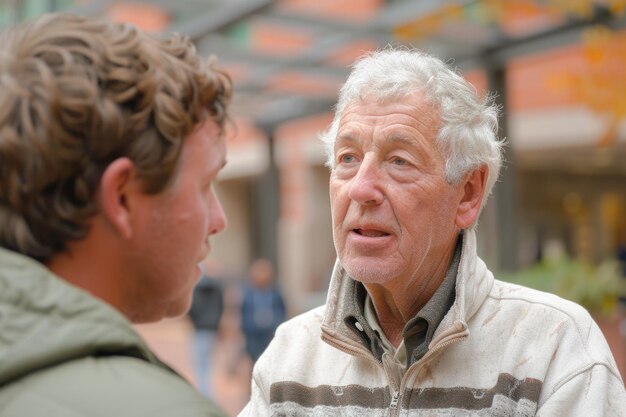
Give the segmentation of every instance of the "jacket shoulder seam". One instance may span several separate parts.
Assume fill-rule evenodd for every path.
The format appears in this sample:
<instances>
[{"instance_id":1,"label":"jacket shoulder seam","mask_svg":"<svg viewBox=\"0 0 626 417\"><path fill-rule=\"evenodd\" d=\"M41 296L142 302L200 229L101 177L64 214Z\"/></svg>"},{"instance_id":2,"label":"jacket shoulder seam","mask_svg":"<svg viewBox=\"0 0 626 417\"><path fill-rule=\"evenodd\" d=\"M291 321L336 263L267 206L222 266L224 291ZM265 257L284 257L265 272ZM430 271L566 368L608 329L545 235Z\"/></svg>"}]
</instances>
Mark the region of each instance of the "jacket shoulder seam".
<instances>
[{"instance_id":1,"label":"jacket shoulder seam","mask_svg":"<svg viewBox=\"0 0 626 417\"><path fill-rule=\"evenodd\" d=\"M579 322L570 312L552 303L529 299L525 297L517 296L497 296L489 294L489 298L496 300L509 300L525 302L526 303L540 305L549 308L558 312L567 318L567 320L576 330L579 342L585 353L586 359L585 365L565 376L560 381L556 383L554 388L553 393L570 380L590 369L596 366L603 366L607 368L611 374L619 379L621 378L616 370L607 362L599 360L590 354L588 344L583 336L583 331L580 327ZM591 327L594 323L593 319L583 307L570 301L568 301L587 313L589 325L589 331L591 331Z\"/></svg>"},{"instance_id":2,"label":"jacket shoulder seam","mask_svg":"<svg viewBox=\"0 0 626 417\"><path fill-rule=\"evenodd\" d=\"M612 376L619 380L621 380L620 376L616 372L610 365L605 362L596 361L587 364L565 376L555 384L550 394L544 402L544 404L549 401L552 396L565 385L572 381L577 377L591 370L597 366L602 366L606 368Z\"/></svg>"},{"instance_id":3,"label":"jacket shoulder seam","mask_svg":"<svg viewBox=\"0 0 626 417\"><path fill-rule=\"evenodd\" d=\"M527 297L516 295L518 296L508 295L494 295L492 290L487 297L496 300L507 300L524 302L529 304L540 305L556 311L567 317L567 318L576 328L579 335L582 335L582 331L579 327L578 322L571 312L564 308L563 308L556 303L533 299ZM560 299L562 302L569 303L574 306L587 313L588 321L593 321L593 320L586 310L581 306L568 300ZM559 297L553 294L545 293L552 296ZM536 290L529 289L532 291L538 291Z\"/></svg>"}]
</instances>

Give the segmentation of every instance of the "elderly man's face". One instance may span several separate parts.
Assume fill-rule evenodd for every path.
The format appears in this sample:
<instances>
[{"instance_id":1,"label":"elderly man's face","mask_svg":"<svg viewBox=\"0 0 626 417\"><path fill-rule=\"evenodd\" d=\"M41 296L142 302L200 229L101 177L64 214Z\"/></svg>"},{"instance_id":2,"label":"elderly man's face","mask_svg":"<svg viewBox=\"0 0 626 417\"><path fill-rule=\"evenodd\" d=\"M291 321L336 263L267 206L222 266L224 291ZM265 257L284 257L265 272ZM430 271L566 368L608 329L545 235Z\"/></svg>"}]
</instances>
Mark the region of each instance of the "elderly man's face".
<instances>
[{"instance_id":1,"label":"elderly man's face","mask_svg":"<svg viewBox=\"0 0 626 417\"><path fill-rule=\"evenodd\" d=\"M348 106L341 120L334 152L336 165L331 174L330 189L334 239L340 262L352 277L364 283L385 284L392 282L409 285L418 277L428 278L446 267L442 258L454 246L459 229L455 225L457 208L462 196L462 186L452 186L445 181L445 159L436 147L435 140L439 125L438 111L423 101L420 95L380 102L367 98Z\"/></svg>"}]
</instances>

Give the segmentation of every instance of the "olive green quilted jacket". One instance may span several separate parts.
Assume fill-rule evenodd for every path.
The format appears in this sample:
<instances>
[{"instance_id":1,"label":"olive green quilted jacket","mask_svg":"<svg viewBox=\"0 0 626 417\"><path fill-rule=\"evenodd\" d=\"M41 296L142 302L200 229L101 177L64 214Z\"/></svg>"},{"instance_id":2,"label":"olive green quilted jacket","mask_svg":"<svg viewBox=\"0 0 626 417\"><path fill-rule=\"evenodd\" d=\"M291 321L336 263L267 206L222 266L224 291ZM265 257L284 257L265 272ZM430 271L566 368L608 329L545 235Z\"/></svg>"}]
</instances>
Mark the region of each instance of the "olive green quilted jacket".
<instances>
[{"instance_id":1,"label":"olive green quilted jacket","mask_svg":"<svg viewBox=\"0 0 626 417\"><path fill-rule=\"evenodd\" d=\"M0 417L105 417L147 417L166 416L171 417L224 416L216 407L195 391L191 385L155 357L124 316L106 304L53 275L42 265L26 257L0 248Z\"/></svg>"}]
</instances>

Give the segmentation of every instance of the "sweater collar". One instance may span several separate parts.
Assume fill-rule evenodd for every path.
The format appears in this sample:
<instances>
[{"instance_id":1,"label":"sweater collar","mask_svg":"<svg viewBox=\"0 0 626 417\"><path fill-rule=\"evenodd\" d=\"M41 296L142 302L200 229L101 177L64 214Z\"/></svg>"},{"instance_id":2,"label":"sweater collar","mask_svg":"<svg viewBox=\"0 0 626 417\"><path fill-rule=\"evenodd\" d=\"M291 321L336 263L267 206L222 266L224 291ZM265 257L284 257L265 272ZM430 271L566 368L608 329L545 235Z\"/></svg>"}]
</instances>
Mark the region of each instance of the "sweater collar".
<instances>
[{"instance_id":1,"label":"sweater collar","mask_svg":"<svg viewBox=\"0 0 626 417\"><path fill-rule=\"evenodd\" d=\"M366 321L363 315L363 302L365 295L365 288L352 279L337 260L332 275L328 293L325 315L322 324L322 330L326 336L345 344L367 346L365 350L371 352L376 358L380 358L384 350L370 326L363 326ZM458 270L454 294L454 302L432 334L433 339L431 345L438 342L453 332L466 331L467 327L466 322L476 311L487 295L493 283L493 278L482 261L476 255L476 238L474 230L466 230L463 235L462 243L454 258L453 265L458 259ZM356 322L364 329L358 329Z\"/></svg>"},{"instance_id":2,"label":"sweater collar","mask_svg":"<svg viewBox=\"0 0 626 417\"><path fill-rule=\"evenodd\" d=\"M432 339L434 332L454 302L456 278L460 259L463 236L462 232L458 238L451 262L444 278L434 294L417 314L405 324L403 331L403 338L407 351L405 356L410 363L420 358L426 351L417 352L426 348ZM364 344L374 355L377 359L381 360L383 352L390 349L374 312L367 314L365 305L368 300L367 290L363 284L351 278L348 287L352 287L352 290L347 292L345 302L351 307L345 311L347 315L343 320L347 327L361 339ZM415 335L424 332L423 337L424 345L420 342L419 347L415 342Z\"/></svg>"}]
</instances>

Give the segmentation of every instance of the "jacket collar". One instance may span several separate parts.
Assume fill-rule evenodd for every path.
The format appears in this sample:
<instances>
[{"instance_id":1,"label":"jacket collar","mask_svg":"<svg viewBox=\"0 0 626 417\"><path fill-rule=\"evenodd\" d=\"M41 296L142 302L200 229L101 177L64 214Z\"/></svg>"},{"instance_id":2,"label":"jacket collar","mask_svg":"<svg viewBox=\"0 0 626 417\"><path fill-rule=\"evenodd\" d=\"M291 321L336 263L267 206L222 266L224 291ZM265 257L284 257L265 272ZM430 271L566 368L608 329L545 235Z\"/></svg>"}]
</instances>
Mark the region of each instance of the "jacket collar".
<instances>
[{"instance_id":1,"label":"jacket collar","mask_svg":"<svg viewBox=\"0 0 626 417\"><path fill-rule=\"evenodd\" d=\"M0 248L0 335L0 381L0 385L42 368L89 356L131 356L154 363L166 368L150 350L125 317L112 307L51 273L48 269L31 258Z\"/></svg>"},{"instance_id":2,"label":"jacket collar","mask_svg":"<svg viewBox=\"0 0 626 417\"><path fill-rule=\"evenodd\" d=\"M362 331L354 331L354 318L364 323L361 308L358 304L359 294L359 287L337 260L332 275L327 298L325 314L321 326L324 339L345 349L349 346L351 350L355 350L365 355L371 356L371 351L377 359L380 348L376 346L372 331L368 326ZM454 303L435 331L430 347L441 342L452 334L467 332L467 322L477 310L488 294L493 284L493 277L484 264L476 255L476 238L474 230L466 230L464 234L455 290L455 299Z\"/></svg>"}]
</instances>

